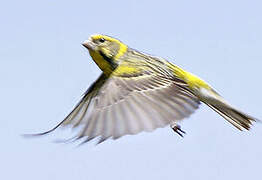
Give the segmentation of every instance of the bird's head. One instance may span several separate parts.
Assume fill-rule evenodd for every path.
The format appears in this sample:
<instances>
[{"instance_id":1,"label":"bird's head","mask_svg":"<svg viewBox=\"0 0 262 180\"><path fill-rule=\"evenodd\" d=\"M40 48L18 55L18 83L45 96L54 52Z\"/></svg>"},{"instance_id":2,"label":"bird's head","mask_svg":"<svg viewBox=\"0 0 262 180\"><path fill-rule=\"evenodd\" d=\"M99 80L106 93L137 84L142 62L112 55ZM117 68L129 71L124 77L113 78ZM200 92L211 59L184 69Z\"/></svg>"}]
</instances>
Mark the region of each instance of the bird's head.
<instances>
[{"instance_id":1,"label":"bird's head","mask_svg":"<svg viewBox=\"0 0 262 180\"><path fill-rule=\"evenodd\" d=\"M92 58L100 68L103 72L111 70L109 69L114 69L117 67L119 58L127 51L127 46L120 41L111 37L104 35L103 35L97 34L99 35L94 35L90 36L88 40L84 41L82 45L88 49L90 54Z\"/></svg>"}]
</instances>

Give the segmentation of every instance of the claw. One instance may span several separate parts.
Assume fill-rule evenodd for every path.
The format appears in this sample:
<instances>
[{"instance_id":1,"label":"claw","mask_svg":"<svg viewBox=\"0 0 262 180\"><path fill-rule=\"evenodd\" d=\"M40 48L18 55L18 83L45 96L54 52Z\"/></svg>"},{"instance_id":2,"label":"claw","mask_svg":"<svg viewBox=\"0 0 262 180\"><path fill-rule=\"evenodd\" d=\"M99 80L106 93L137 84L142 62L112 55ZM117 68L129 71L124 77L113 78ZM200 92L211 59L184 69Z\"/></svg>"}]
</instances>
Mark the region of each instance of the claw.
<instances>
[{"instance_id":1,"label":"claw","mask_svg":"<svg viewBox=\"0 0 262 180\"><path fill-rule=\"evenodd\" d=\"M175 131L173 132L176 132L179 136L184 137L184 134L186 134L186 132L182 130L180 125L175 124L170 127Z\"/></svg>"}]
</instances>

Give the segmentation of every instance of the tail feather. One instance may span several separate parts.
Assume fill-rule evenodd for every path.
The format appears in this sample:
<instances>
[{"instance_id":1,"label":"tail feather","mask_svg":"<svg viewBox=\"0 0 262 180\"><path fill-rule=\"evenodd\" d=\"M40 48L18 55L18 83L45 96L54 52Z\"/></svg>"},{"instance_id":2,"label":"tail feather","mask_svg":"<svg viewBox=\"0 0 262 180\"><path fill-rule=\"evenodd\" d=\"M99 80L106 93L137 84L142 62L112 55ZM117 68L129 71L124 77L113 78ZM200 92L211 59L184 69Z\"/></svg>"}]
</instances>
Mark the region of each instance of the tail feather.
<instances>
[{"instance_id":1,"label":"tail feather","mask_svg":"<svg viewBox=\"0 0 262 180\"><path fill-rule=\"evenodd\" d=\"M224 100L216 91L211 88L210 89L204 88L202 88L196 93L200 100L207 105L216 112L229 122L238 129L242 131L243 130L249 130L254 122L262 122L257 119L242 112L233 107Z\"/></svg>"},{"instance_id":2,"label":"tail feather","mask_svg":"<svg viewBox=\"0 0 262 180\"><path fill-rule=\"evenodd\" d=\"M258 120L248 115L237 110L231 106L223 102L216 101L218 102L214 103L211 104L206 102L207 105L219 114L229 122L237 128L242 131L243 129L249 130L253 122L257 121Z\"/></svg>"}]
</instances>

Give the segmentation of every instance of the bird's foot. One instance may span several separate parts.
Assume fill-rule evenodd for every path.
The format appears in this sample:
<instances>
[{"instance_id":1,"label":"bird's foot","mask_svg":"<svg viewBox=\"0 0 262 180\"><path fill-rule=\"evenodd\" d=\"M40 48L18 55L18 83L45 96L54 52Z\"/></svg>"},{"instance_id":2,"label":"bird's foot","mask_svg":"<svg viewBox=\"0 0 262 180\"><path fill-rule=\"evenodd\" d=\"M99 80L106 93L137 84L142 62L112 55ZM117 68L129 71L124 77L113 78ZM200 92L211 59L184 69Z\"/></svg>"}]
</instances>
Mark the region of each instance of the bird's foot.
<instances>
[{"instance_id":1,"label":"bird's foot","mask_svg":"<svg viewBox=\"0 0 262 180\"><path fill-rule=\"evenodd\" d=\"M184 137L184 134L186 134L186 132L182 130L180 125L176 124L172 124L174 125L171 125L171 127L174 131L175 132L179 135L179 136Z\"/></svg>"}]
</instances>

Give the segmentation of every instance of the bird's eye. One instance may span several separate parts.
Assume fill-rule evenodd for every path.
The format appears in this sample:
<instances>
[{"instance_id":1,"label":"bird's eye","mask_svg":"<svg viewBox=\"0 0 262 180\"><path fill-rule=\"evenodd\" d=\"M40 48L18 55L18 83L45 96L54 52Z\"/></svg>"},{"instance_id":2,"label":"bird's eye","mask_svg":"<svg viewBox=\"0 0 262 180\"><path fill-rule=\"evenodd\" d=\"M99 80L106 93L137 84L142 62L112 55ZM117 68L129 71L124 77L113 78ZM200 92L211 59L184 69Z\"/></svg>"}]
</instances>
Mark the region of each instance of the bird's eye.
<instances>
[{"instance_id":1,"label":"bird's eye","mask_svg":"<svg viewBox=\"0 0 262 180\"><path fill-rule=\"evenodd\" d=\"M104 38L100 38L99 41L101 43L105 42L105 39Z\"/></svg>"}]
</instances>

